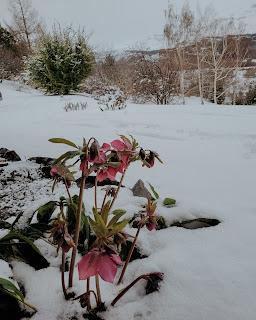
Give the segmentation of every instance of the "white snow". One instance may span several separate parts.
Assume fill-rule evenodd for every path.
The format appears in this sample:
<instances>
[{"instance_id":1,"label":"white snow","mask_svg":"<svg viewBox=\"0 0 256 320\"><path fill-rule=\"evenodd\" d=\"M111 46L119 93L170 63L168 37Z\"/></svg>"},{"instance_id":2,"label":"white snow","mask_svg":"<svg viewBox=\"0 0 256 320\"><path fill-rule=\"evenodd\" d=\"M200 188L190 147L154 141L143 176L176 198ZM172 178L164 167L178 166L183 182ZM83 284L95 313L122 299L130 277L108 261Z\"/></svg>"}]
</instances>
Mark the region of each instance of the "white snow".
<instances>
[{"instance_id":1,"label":"white snow","mask_svg":"<svg viewBox=\"0 0 256 320\"><path fill-rule=\"evenodd\" d=\"M201 107L197 99L189 99L187 106L169 106L139 105L129 104L125 110L101 112L93 99L81 96L68 96L64 97L44 96L36 91L17 92L11 83L4 82L0 87L4 99L0 103L0 146L16 150L24 160L32 156L57 156L67 148L58 145L54 145L46 141L52 137L64 137L80 144L82 137L88 138L94 135L100 142L111 141L118 134L131 134L136 137L142 146L158 151L165 164L158 164L152 169L146 169L137 164L131 168L125 180L125 185L130 188L140 178L153 184L163 200L166 196L174 197L177 201L177 207L166 209L159 204L158 213L162 215L170 222L189 218L202 217L218 218L222 223L212 228L189 230L174 227L155 232L142 230L139 243L148 258L130 263L125 278L124 286L141 274L150 271L160 271L166 273L160 292L144 296L142 284L139 284L112 308L102 315L107 320L147 319L176 320L254 320L256 312L255 298L256 292L256 257L255 253L256 233L256 203L255 199L256 165L256 107L215 106L210 104ZM32 319L41 320L66 319L77 310L79 318L81 311L78 302L65 302L61 294L58 260L51 249L40 243L40 247L52 264L48 269L36 271L20 262L14 264L14 275L27 285L27 300L38 307L39 311ZM131 193L123 188L116 207L126 207L129 217L139 209L144 199L132 197ZM67 101L83 101L88 103L88 108L83 111L65 112L63 108ZM102 282L103 298L108 304L120 289ZM88 210L92 203L91 194L89 190L85 195L86 206ZM86 285L82 282L76 284L77 293L82 293Z\"/></svg>"}]
</instances>

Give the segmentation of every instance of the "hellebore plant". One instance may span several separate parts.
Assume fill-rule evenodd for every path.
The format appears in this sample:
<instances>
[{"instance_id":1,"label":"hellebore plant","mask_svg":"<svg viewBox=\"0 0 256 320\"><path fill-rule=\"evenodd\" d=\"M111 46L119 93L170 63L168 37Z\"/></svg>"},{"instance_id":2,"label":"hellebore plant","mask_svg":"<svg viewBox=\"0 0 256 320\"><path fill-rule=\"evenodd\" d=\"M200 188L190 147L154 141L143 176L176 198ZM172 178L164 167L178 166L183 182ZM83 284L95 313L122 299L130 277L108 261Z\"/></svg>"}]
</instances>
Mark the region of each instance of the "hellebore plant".
<instances>
[{"instance_id":1,"label":"hellebore plant","mask_svg":"<svg viewBox=\"0 0 256 320\"><path fill-rule=\"evenodd\" d=\"M72 247L72 253L69 274L69 287L73 287L73 278L75 262L81 229L81 216L83 205L83 197L86 179L93 174L95 175L94 196L94 207L92 208L93 218L88 217L90 227L92 231L93 242L89 244L89 250L78 263L79 280L87 280L87 290L83 297L88 310L90 309L90 293L94 294L98 307L102 306L99 282L99 277L108 282L113 283L117 272L117 267L123 263L118 254L118 249L121 243L125 242L128 236L122 231L130 221L122 218L126 211L122 209L112 210L122 185L127 170L131 164L136 161L141 161L143 166L150 168L154 165L156 159L161 161L156 153L150 150L145 150L139 147L138 142L132 137L120 136L120 138L108 143L104 143L100 146L97 140L92 137L87 142L84 138L82 146L78 146L71 141L60 138L54 138L49 140L50 142L66 144L74 149L63 154L56 160L52 168L51 173L54 179L54 185L60 180L65 184L69 199L69 203L73 201L69 191L69 188L74 178L71 168L78 163L81 174L80 190L75 215L75 227L73 239L69 235L64 216L60 214L59 219L53 227L52 236L55 241L65 254ZM123 277L139 234L141 227L146 226L150 231L156 228L156 218L155 216L156 204L149 201L146 207L145 212L141 213L141 218L137 232L133 244L126 261L119 282L120 283ZM117 187L108 187L104 189L105 193L102 203L98 203L98 183L107 180L114 181L119 174L121 176ZM96 293L90 289L90 278L95 276L96 289ZM66 164L73 159L74 164ZM61 242L56 240L60 234Z\"/></svg>"}]
</instances>

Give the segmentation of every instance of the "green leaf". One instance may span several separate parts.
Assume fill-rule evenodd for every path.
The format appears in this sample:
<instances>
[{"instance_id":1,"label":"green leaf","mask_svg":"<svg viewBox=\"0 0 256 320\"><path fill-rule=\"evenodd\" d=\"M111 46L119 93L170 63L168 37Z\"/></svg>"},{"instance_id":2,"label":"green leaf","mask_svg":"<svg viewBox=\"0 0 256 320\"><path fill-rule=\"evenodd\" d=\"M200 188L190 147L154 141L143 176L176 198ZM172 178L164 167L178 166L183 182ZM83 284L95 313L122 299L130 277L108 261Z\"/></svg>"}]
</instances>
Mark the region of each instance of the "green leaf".
<instances>
[{"instance_id":1,"label":"green leaf","mask_svg":"<svg viewBox=\"0 0 256 320\"><path fill-rule=\"evenodd\" d=\"M24 302L24 297L20 290L10 281L6 279L2 278L0 278L0 291L6 294L7 294L12 297L19 301Z\"/></svg>"},{"instance_id":2,"label":"green leaf","mask_svg":"<svg viewBox=\"0 0 256 320\"><path fill-rule=\"evenodd\" d=\"M6 279L2 278L0 278L0 292L1 292L14 298L18 301L21 302L32 309L36 312L37 310L34 306L26 302L24 297L21 291L10 281Z\"/></svg>"},{"instance_id":3,"label":"green leaf","mask_svg":"<svg viewBox=\"0 0 256 320\"><path fill-rule=\"evenodd\" d=\"M88 216L89 222L89 223L96 236L100 236L99 237L103 236L102 232L101 231L98 227L98 224L93 220L89 217Z\"/></svg>"},{"instance_id":4,"label":"green leaf","mask_svg":"<svg viewBox=\"0 0 256 320\"><path fill-rule=\"evenodd\" d=\"M122 211L121 209L119 213L115 213L115 214L109 222L108 224L108 228L111 228L113 224L114 226L118 221L126 212L125 210Z\"/></svg>"},{"instance_id":5,"label":"green leaf","mask_svg":"<svg viewBox=\"0 0 256 320\"><path fill-rule=\"evenodd\" d=\"M63 138L52 138L48 140L49 142L63 144L68 145L77 149L78 149L77 145L71 141Z\"/></svg>"},{"instance_id":6,"label":"green leaf","mask_svg":"<svg viewBox=\"0 0 256 320\"><path fill-rule=\"evenodd\" d=\"M5 247L11 246L15 246L17 250L17 254L15 251L15 256L17 255L22 259L26 261L26 262L37 270L48 267L49 265L48 261L43 257L40 251L32 241L21 233L17 231L10 231L7 235L0 239L0 245L5 242ZM13 240L18 240L18 242L13 242ZM11 255L12 251L11 253L7 251L9 255L10 253Z\"/></svg>"},{"instance_id":7,"label":"green leaf","mask_svg":"<svg viewBox=\"0 0 256 320\"><path fill-rule=\"evenodd\" d=\"M155 198L155 200L159 199L159 194L158 194L153 186L154 185L151 185L148 181L148 183L153 194Z\"/></svg>"},{"instance_id":8,"label":"green leaf","mask_svg":"<svg viewBox=\"0 0 256 320\"><path fill-rule=\"evenodd\" d=\"M30 239L20 233L16 231L10 231L7 235L0 239L0 242L3 242L13 240L20 240L27 243L28 244L33 248L33 250L40 254L40 252L39 250Z\"/></svg>"},{"instance_id":9,"label":"green leaf","mask_svg":"<svg viewBox=\"0 0 256 320\"><path fill-rule=\"evenodd\" d=\"M111 200L110 200L108 201L107 202L103 207L101 213L102 218L106 226L108 218L109 214L110 207L111 203Z\"/></svg>"},{"instance_id":10,"label":"green leaf","mask_svg":"<svg viewBox=\"0 0 256 320\"><path fill-rule=\"evenodd\" d=\"M176 204L176 200L171 198L165 198L163 202L163 205L168 207L173 206Z\"/></svg>"},{"instance_id":11,"label":"green leaf","mask_svg":"<svg viewBox=\"0 0 256 320\"><path fill-rule=\"evenodd\" d=\"M37 219L39 223L48 223L51 218L52 215L57 206L55 201L50 201L38 208L37 213Z\"/></svg>"},{"instance_id":12,"label":"green leaf","mask_svg":"<svg viewBox=\"0 0 256 320\"><path fill-rule=\"evenodd\" d=\"M77 156L80 155L80 151L68 151L66 152L60 156L55 160L54 160L53 164L56 164L62 161L63 160L64 162Z\"/></svg>"},{"instance_id":13,"label":"green leaf","mask_svg":"<svg viewBox=\"0 0 256 320\"><path fill-rule=\"evenodd\" d=\"M126 226L129 222L129 219L124 219L126 220L122 220L122 221L117 223L114 225L113 226L111 229L112 229L109 235L114 235L122 231Z\"/></svg>"},{"instance_id":14,"label":"green leaf","mask_svg":"<svg viewBox=\"0 0 256 320\"><path fill-rule=\"evenodd\" d=\"M120 215L120 214L124 215L126 212L126 210L124 209L117 209L111 212L113 213L111 214L116 215Z\"/></svg>"}]
</instances>

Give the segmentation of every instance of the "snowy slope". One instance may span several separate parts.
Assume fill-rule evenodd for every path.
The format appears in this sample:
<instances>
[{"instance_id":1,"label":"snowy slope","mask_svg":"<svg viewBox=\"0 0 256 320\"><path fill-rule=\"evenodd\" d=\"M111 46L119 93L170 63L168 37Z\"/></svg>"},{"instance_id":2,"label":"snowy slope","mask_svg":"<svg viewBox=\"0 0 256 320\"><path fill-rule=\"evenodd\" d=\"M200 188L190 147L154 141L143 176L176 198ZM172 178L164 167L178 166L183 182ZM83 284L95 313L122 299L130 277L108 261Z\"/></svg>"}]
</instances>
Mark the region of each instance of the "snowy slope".
<instances>
[{"instance_id":1,"label":"snowy slope","mask_svg":"<svg viewBox=\"0 0 256 320\"><path fill-rule=\"evenodd\" d=\"M100 142L109 141L119 134L133 134L143 146L156 150L164 161L164 165L158 165L149 170L136 165L130 171L124 184L131 186L140 178L153 184L163 197L172 196L176 198L178 203L176 208L168 209L160 207L158 211L170 221L183 218L204 217L215 217L223 222L219 225L208 229L188 230L180 228L171 228L152 233L142 230L140 244L149 257L143 260L133 262L129 265L125 283L144 272L161 271L165 273L165 279L159 293L143 296L140 285L104 315L105 319L122 320L132 319L191 320L254 320L256 312L255 298L256 290L256 258L255 254L256 232L256 203L255 199L256 167L256 107L217 107L213 105L200 106L198 101L193 99L185 106L128 105L127 110L100 112L94 99L81 96L55 97L47 97L36 91L18 92L12 84L4 82L0 87L4 99L0 103L0 147L14 148L24 159L33 156L56 156L66 148L50 144L47 140L51 137L65 137L79 143L82 137L96 136ZM43 270L36 272L32 270L29 277L27 272L29 268L20 263L15 264L14 273L31 283L27 299L41 310L32 318L38 320L64 319L77 305L66 307L62 298L56 294L61 292L58 268L58 261L51 250L44 248L53 259L53 263L49 271ZM117 206L127 207L129 211L135 210L142 201L123 191ZM73 112L65 112L63 108L66 101L88 101L88 110ZM108 303L116 292L104 283L103 294ZM52 280L51 284L47 283L47 271ZM39 288L38 281L42 284Z\"/></svg>"}]
</instances>

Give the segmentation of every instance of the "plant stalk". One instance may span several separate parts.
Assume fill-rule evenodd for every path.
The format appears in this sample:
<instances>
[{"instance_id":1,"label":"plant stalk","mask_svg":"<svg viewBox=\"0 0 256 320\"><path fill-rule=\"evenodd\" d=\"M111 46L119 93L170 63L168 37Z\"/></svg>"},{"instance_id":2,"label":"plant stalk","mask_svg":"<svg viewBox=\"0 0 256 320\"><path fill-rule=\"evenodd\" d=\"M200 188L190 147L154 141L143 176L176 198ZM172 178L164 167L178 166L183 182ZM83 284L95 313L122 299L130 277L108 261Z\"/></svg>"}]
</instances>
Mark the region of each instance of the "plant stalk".
<instances>
[{"instance_id":1,"label":"plant stalk","mask_svg":"<svg viewBox=\"0 0 256 320\"><path fill-rule=\"evenodd\" d=\"M66 288L65 283L65 260L66 256L64 251L62 249L62 257L61 272L61 280L62 288L65 299L67 299L67 297L68 297Z\"/></svg>"},{"instance_id":2,"label":"plant stalk","mask_svg":"<svg viewBox=\"0 0 256 320\"><path fill-rule=\"evenodd\" d=\"M97 305L100 306L102 302L100 288L99 279L99 275L97 274L96 273L95 278L96 289L97 295Z\"/></svg>"},{"instance_id":3,"label":"plant stalk","mask_svg":"<svg viewBox=\"0 0 256 320\"><path fill-rule=\"evenodd\" d=\"M117 284L119 285L123 279L125 272L127 268L128 264L129 263L133 252L139 235L139 233L141 229L141 225L139 225L134 239L132 243L132 245L130 249L126 260L124 265L120 276Z\"/></svg>"},{"instance_id":4,"label":"plant stalk","mask_svg":"<svg viewBox=\"0 0 256 320\"><path fill-rule=\"evenodd\" d=\"M142 279L146 280L148 279L148 275L142 275L137 278L121 291L111 303L111 306L114 306L118 301L119 300L120 300L122 296L126 294L128 290L130 290L136 283Z\"/></svg>"},{"instance_id":5,"label":"plant stalk","mask_svg":"<svg viewBox=\"0 0 256 320\"><path fill-rule=\"evenodd\" d=\"M116 191L112 201L110 205L109 211L111 211L112 208L116 200L121 187L122 183L124 179L125 174L128 168L128 166L123 173L118 185L118 187Z\"/></svg>"},{"instance_id":6,"label":"plant stalk","mask_svg":"<svg viewBox=\"0 0 256 320\"><path fill-rule=\"evenodd\" d=\"M97 175L95 178L95 183L94 190L95 188L94 193L94 201L95 205L94 203L95 207L97 213L98 212L97 199Z\"/></svg>"},{"instance_id":7,"label":"plant stalk","mask_svg":"<svg viewBox=\"0 0 256 320\"><path fill-rule=\"evenodd\" d=\"M69 190L66 179L64 177L63 181L64 179L64 183L66 188L66 190L71 204L72 202L72 200Z\"/></svg>"},{"instance_id":8,"label":"plant stalk","mask_svg":"<svg viewBox=\"0 0 256 320\"><path fill-rule=\"evenodd\" d=\"M76 215L76 223L75 234L74 239L75 245L73 249L72 254L70 266L69 279L69 288L73 286L73 278L75 263L76 256L77 252L77 248L79 239L79 236L81 224L81 216L83 201L83 196L85 183L86 177L83 172L80 188L79 197L79 202Z\"/></svg>"},{"instance_id":9,"label":"plant stalk","mask_svg":"<svg viewBox=\"0 0 256 320\"><path fill-rule=\"evenodd\" d=\"M86 287L86 291L88 295L87 308L88 311L91 310L90 294L90 278L88 278L87 281ZM97 300L95 296L96 302ZM94 290L93 293L95 294Z\"/></svg>"}]
</instances>

